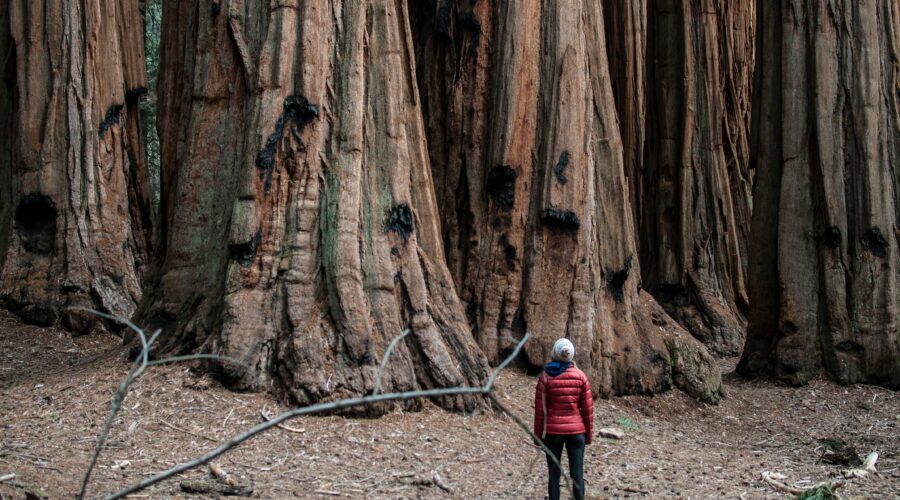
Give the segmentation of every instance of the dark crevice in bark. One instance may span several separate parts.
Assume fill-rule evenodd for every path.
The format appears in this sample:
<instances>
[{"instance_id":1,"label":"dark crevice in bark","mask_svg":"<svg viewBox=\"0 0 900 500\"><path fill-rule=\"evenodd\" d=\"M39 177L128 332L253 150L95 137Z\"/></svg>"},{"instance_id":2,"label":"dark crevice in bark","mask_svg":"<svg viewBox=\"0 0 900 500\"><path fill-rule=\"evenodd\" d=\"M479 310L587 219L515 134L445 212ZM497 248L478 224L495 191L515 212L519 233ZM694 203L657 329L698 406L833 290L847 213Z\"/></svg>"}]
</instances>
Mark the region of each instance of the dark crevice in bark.
<instances>
[{"instance_id":1,"label":"dark crevice in bark","mask_svg":"<svg viewBox=\"0 0 900 500\"><path fill-rule=\"evenodd\" d=\"M607 280L607 288L614 298L617 303L623 302L624 298L624 287L633 263L633 256L629 256L626 261L624 268L617 270L606 270Z\"/></svg>"},{"instance_id":2,"label":"dark crevice in bark","mask_svg":"<svg viewBox=\"0 0 900 500\"><path fill-rule=\"evenodd\" d=\"M228 248L231 258L237 262L243 267L247 267L251 265L255 257L262 238L262 230L258 229L251 239L245 242L236 244L230 244Z\"/></svg>"},{"instance_id":3,"label":"dark crevice in bark","mask_svg":"<svg viewBox=\"0 0 900 500\"><path fill-rule=\"evenodd\" d=\"M16 209L14 217L15 228L18 232L21 239L23 248L27 251L37 253L48 254L54 252L57 233L57 211L55 203L44 194L35 192L27 195L21 200Z\"/></svg>"}]
</instances>

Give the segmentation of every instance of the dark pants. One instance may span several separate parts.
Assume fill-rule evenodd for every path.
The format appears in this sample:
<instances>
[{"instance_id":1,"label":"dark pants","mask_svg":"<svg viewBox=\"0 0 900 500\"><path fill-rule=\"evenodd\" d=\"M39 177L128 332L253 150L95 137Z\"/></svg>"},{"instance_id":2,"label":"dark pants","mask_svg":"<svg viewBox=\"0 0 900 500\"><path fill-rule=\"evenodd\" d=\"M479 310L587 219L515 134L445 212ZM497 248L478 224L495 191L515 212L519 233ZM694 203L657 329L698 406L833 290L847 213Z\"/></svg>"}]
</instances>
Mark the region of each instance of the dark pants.
<instances>
[{"instance_id":1,"label":"dark pants","mask_svg":"<svg viewBox=\"0 0 900 500\"><path fill-rule=\"evenodd\" d=\"M575 435L547 435L544 440L545 445L549 448L558 461L562 461L562 452L564 445L567 452L570 474L575 490L575 499L580 500L584 498L583 462L585 443L585 434ZM549 472L548 494L550 500L558 500L560 496L560 480L561 472L551 458L547 456Z\"/></svg>"}]
</instances>

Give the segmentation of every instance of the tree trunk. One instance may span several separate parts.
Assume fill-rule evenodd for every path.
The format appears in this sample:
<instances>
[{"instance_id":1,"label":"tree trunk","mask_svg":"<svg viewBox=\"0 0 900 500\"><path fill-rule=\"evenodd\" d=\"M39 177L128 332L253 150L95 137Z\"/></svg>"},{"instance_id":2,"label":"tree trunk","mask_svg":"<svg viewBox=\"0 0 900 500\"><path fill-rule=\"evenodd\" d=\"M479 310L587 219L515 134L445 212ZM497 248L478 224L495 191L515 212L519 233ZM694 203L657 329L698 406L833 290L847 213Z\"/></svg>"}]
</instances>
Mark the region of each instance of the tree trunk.
<instances>
[{"instance_id":1,"label":"tree trunk","mask_svg":"<svg viewBox=\"0 0 900 500\"><path fill-rule=\"evenodd\" d=\"M750 1L669 0L650 3L646 8L639 2L607 2L615 29L609 32L611 67L618 72L613 79L618 106L633 208L639 224L643 284L677 321L716 353L736 356L742 347L748 302L745 284L750 181L748 147L750 72L753 54L753 6ZM645 46L647 65L643 66Z\"/></svg>"},{"instance_id":2,"label":"tree trunk","mask_svg":"<svg viewBox=\"0 0 900 500\"><path fill-rule=\"evenodd\" d=\"M722 53L734 53L734 33L750 39L741 29L751 26L744 21L752 10L749 0L740 4L710 0L674 0L654 3L650 24L654 62L648 75L655 87L649 106L646 175L648 179L644 215L645 284L671 314L714 351L724 355L737 355L742 347L745 321L743 316L748 304L744 281L746 249L738 228L749 222L736 216L747 213L746 189L732 190L732 181L747 164L747 159L732 145L746 140L746 102L726 99L725 91L747 70L739 65L724 68ZM726 4L742 15L728 16ZM736 94L746 96L746 87L738 87ZM738 130L730 130L727 125L738 125Z\"/></svg>"},{"instance_id":3,"label":"tree trunk","mask_svg":"<svg viewBox=\"0 0 900 500\"><path fill-rule=\"evenodd\" d=\"M456 282L480 344L491 360L496 362L518 336L529 330L537 339L525 348L529 363L543 364L555 339L566 336L575 341L579 365L589 374L598 394L657 392L666 389L674 380L692 393L711 400L719 396L719 371L710 354L673 323L646 294L639 294L639 269L620 137L607 62L602 8L598 2L538 2L439 2L412 2L418 72L441 213L445 215L443 239Z\"/></svg>"},{"instance_id":4,"label":"tree trunk","mask_svg":"<svg viewBox=\"0 0 900 500\"><path fill-rule=\"evenodd\" d=\"M140 319L164 329L163 350L200 350L238 358L252 368L248 371L223 363L218 368L237 388L279 387L301 404L373 391L377 365L390 341L408 327L412 333L397 347L385 373L382 391L482 384L489 366L472 338L445 262L413 67L412 43L403 1L371 0L364 2L282 2L274 9L265 2L216 1L197 4L168 0L164 3L159 122L161 141L165 243L161 266L139 312ZM440 400L445 407L472 410L483 404L480 399L459 397Z\"/></svg>"},{"instance_id":5,"label":"tree trunk","mask_svg":"<svg viewBox=\"0 0 900 500\"><path fill-rule=\"evenodd\" d=\"M618 0L603 0L606 27L607 47L613 93L615 98L623 145L623 160L629 191L629 200L632 210L632 219L640 224L642 211L644 150L645 146L647 102L647 88L654 88L656 82L646 80L648 31L647 0L622 1ZM642 232L638 231L635 243L639 248L643 243Z\"/></svg>"},{"instance_id":6,"label":"tree trunk","mask_svg":"<svg viewBox=\"0 0 900 500\"><path fill-rule=\"evenodd\" d=\"M900 160L900 116L898 112L898 35L900 8L898 2L855 1L847 0L827 4L810 1L773 2L759 1L760 31L754 101L753 160L757 170L751 244L750 286L752 305L747 345L738 369L748 375L770 372L793 384L804 384L823 369L841 383L865 382L900 388L900 340L896 318L900 309L898 233L898 178L896 173Z\"/></svg>"},{"instance_id":7,"label":"tree trunk","mask_svg":"<svg viewBox=\"0 0 900 500\"><path fill-rule=\"evenodd\" d=\"M99 326L94 317L67 309L74 306L90 307L129 317L141 295L141 278L152 238L153 218L141 141L138 101L145 89L144 60L140 15L134 2L66 0L39 2L10 0L4 2L0 48L5 67L0 124L11 130L0 145L0 247L6 258L0 276L0 302L30 322L47 326L61 319L65 327L82 334Z\"/></svg>"}]
</instances>

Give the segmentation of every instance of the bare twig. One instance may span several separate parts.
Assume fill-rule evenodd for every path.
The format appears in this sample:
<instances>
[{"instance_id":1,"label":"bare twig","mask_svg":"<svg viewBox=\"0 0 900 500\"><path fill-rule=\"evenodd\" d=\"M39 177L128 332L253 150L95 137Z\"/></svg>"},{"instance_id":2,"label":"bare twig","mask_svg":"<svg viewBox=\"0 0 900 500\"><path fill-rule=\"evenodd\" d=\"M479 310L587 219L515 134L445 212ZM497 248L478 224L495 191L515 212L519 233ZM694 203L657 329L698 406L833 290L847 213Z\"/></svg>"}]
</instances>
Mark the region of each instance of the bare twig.
<instances>
[{"instance_id":1,"label":"bare twig","mask_svg":"<svg viewBox=\"0 0 900 500\"><path fill-rule=\"evenodd\" d=\"M11 480L16 478L16 474L14 473L7 473L9 474L0 475L0 482L3 482Z\"/></svg>"},{"instance_id":2,"label":"bare twig","mask_svg":"<svg viewBox=\"0 0 900 500\"><path fill-rule=\"evenodd\" d=\"M212 438L177 426L168 422L164 420L159 420L159 422L168 427L172 429L192 436L210 441L218 444L218 440Z\"/></svg>"},{"instance_id":3,"label":"bare twig","mask_svg":"<svg viewBox=\"0 0 900 500\"><path fill-rule=\"evenodd\" d=\"M527 434L532 438L533 442L537 443L547 457L562 471L562 466L559 460L546 445L543 440L534 433L522 420L503 405L492 392L487 395L500 410L507 415ZM573 497L577 498L574 488L574 484L570 482L568 476L561 474L562 478L572 492Z\"/></svg>"},{"instance_id":4,"label":"bare twig","mask_svg":"<svg viewBox=\"0 0 900 500\"><path fill-rule=\"evenodd\" d=\"M383 373L385 368L396 345L407 336L411 333L411 329L407 328L398 336L393 339L386 350L381 364L378 369L373 390L373 394L377 394L380 392Z\"/></svg>"},{"instance_id":5,"label":"bare twig","mask_svg":"<svg viewBox=\"0 0 900 500\"><path fill-rule=\"evenodd\" d=\"M481 395L490 396L494 384L500 372L516 358L527 341L532 337L527 333L513 351L494 371L484 386L478 387L458 387L411 391L363 396L292 409L249 429L194 460L180 464L106 497L110 500L122 498L171 477L205 464L256 435L266 431L289 419L304 415L327 412L382 402L459 395Z\"/></svg>"},{"instance_id":6,"label":"bare twig","mask_svg":"<svg viewBox=\"0 0 900 500\"><path fill-rule=\"evenodd\" d=\"M77 309L119 322L126 325L137 333L142 345L141 355L133 364L127 376L122 382L114 396L110 410L93 453L91 460L83 478L79 492L75 499L83 500L93 470L98 460L110 432L114 420L121 406L130 385L147 367L149 347L162 331L157 330L149 343L143 331L130 321L91 309L77 308Z\"/></svg>"},{"instance_id":7,"label":"bare twig","mask_svg":"<svg viewBox=\"0 0 900 500\"><path fill-rule=\"evenodd\" d=\"M243 363L231 358L209 355L202 355L180 356L153 361L149 361L149 353L152 346L162 332L159 328L148 341L143 330L129 320L92 309L80 308L72 308L118 322L133 330L139 337L142 348L140 355L134 362L126 377L120 385L113 398L109 413L102 429L93 453L91 460L83 478L79 492L76 497L77 500L82 500L85 495L93 469L95 468L112 427L115 418L119 411L131 384L143 373L148 366L172 362L196 359L217 359L237 364L246 367Z\"/></svg>"}]
</instances>

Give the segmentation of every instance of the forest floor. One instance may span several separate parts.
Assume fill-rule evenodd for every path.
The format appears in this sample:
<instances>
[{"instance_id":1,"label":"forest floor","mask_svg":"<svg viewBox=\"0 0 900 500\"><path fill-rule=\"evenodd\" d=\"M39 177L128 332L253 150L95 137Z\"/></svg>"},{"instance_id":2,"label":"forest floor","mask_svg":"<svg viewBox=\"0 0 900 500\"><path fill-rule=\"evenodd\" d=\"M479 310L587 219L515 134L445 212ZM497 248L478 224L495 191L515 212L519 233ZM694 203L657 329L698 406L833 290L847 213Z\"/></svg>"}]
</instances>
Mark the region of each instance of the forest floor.
<instances>
[{"instance_id":1,"label":"forest floor","mask_svg":"<svg viewBox=\"0 0 900 500\"><path fill-rule=\"evenodd\" d=\"M823 449L820 439L841 439L854 446L862 457L877 449L879 475L850 481L838 491L845 498L899 498L900 490L900 394L864 384L844 387L823 379L801 388L790 388L767 381L746 381L731 374L725 376L727 396L718 406L701 405L677 391L654 397L619 397L597 401L596 427L617 427L625 433L623 440L595 439L584 457L589 498L680 496L698 498L785 498L760 478L763 470L785 474L787 483L802 486L837 477L845 467L817 463ZM242 484L252 486L256 498L476 498L544 498L545 460L510 419L500 414L458 415L427 404L424 412L392 414L379 419L357 419L333 416L299 418L288 422L302 434L276 429L257 437L214 461ZM114 392L128 370L120 340L111 334L73 338L60 330L25 326L0 312L0 477L13 472L16 478L0 482L0 498L24 498L26 489L55 498L72 498L77 490ZM274 413L283 408L268 395L229 392L207 376L198 376L184 366L154 366L133 386L92 479L89 497L106 495L199 454L260 421L260 409ZM526 421L530 421L534 378L514 369L499 377L500 400ZM207 478L208 470L199 468L129 498L201 498L180 492L180 480ZM432 473L436 470L449 493L434 485ZM734 364L722 361L727 372Z\"/></svg>"}]
</instances>

